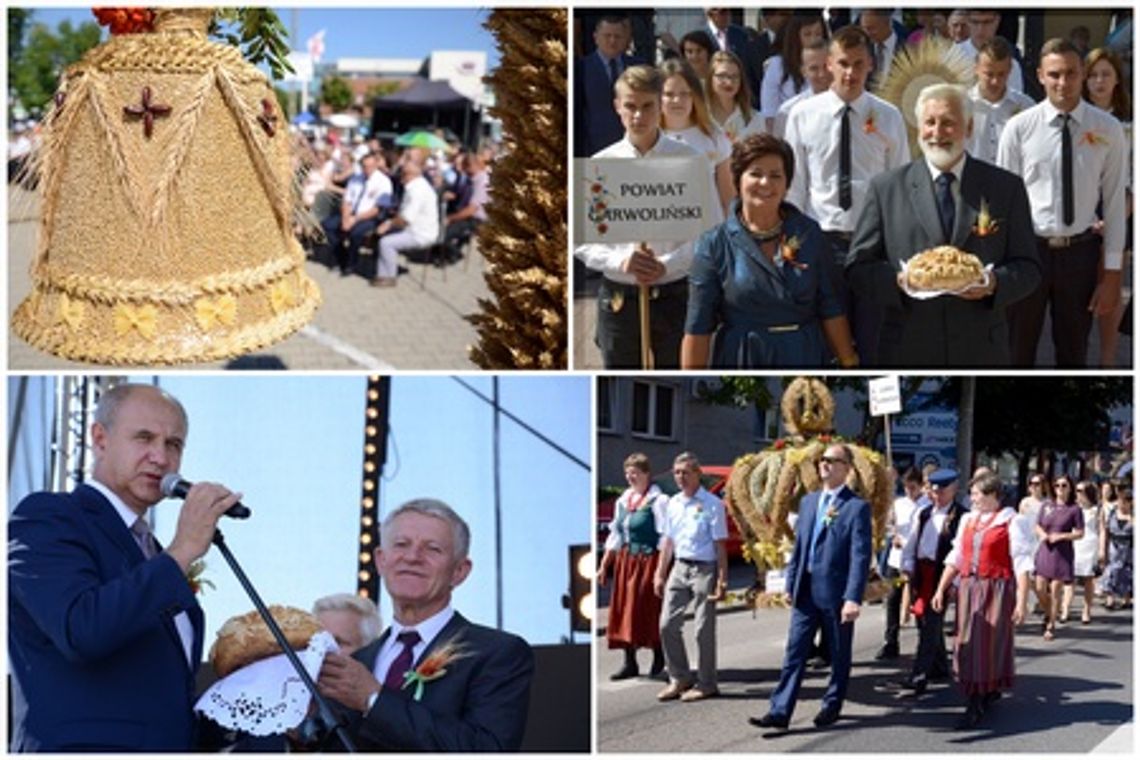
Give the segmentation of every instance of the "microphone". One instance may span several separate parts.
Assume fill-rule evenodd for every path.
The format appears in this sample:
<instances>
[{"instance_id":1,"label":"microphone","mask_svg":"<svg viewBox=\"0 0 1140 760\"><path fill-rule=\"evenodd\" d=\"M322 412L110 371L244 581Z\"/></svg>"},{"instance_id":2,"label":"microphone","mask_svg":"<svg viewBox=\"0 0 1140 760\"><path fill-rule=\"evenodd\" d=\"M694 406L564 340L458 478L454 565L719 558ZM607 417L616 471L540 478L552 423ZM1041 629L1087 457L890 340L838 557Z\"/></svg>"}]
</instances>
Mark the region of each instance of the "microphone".
<instances>
[{"instance_id":1,"label":"microphone","mask_svg":"<svg viewBox=\"0 0 1140 760\"><path fill-rule=\"evenodd\" d=\"M179 473L171 472L164 475L160 485L161 491L165 497L170 498L185 499L188 492L193 484L183 479ZM225 512L226 516L236 519L245 519L251 516L251 510L240 502L233 505Z\"/></svg>"}]
</instances>

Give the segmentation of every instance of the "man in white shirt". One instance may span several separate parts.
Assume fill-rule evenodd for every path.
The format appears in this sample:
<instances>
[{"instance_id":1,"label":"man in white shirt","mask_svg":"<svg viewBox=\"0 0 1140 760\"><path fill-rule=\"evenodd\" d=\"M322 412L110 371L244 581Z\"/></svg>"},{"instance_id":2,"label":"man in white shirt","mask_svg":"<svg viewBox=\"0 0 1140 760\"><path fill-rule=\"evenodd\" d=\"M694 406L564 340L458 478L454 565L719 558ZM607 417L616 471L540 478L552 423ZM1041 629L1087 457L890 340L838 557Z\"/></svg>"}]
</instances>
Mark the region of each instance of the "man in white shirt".
<instances>
[{"instance_id":1,"label":"man in white shirt","mask_svg":"<svg viewBox=\"0 0 1140 760\"><path fill-rule=\"evenodd\" d=\"M680 350L688 299L688 273L693 254L692 241L651 241L641 244L588 244L577 247L575 254L588 267L604 274L598 290L598 311L596 341L607 369L619 368L632 369L641 367L641 341L638 308L640 285L650 286L650 342L656 368L677 368L680 363ZM699 155L695 149L680 141L666 138L659 127L662 104L663 77L656 68L645 66L632 66L623 72L614 88L614 104L625 130L623 139L595 154L594 158L625 158L651 161L654 157Z\"/></svg>"},{"instance_id":2,"label":"man in white shirt","mask_svg":"<svg viewBox=\"0 0 1140 760\"><path fill-rule=\"evenodd\" d=\"M872 178L883 171L905 165L911 159L904 119L896 107L864 89L873 61L870 37L859 26L846 26L835 33L829 44L828 67L834 79L829 89L796 105L788 115L785 138L795 151L795 171L786 200L817 221L829 240L836 265L834 291L842 297L863 365L873 361L881 315L878 307L868 299L855 297L842 274L853 233Z\"/></svg>"},{"instance_id":3,"label":"man in white shirt","mask_svg":"<svg viewBox=\"0 0 1140 760\"><path fill-rule=\"evenodd\" d=\"M969 38L959 43L958 47L968 60L976 60L978 53L985 44L997 36L997 31L1001 21L1001 16L999 12L991 10L970 9L968 13L968 19L970 34ZM1011 72L1008 79L1008 87L1018 92L1023 92L1024 86L1022 68L1015 55L1012 59Z\"/></svg>"},{"instance_id":4,"label":"man in white shirt","mask_svg":"<svg viewBox=\"0 0 1140 760\"><path fill-rule=\"evenodd\" d=\"M1035 105L1032 98L1007 86L1011 70L1014 63L1012 47L1002 37L994 37L979 48L974 70L976 82L967 92L973 107L974 119L973 132L967 143L967 150L973 157L996 165L1001 132L1011 117Z\"/></svg>"},{"instance_id":5,"label":"man in white shirt","mask_svg":"<svg viewBox=\"0 0 1140 760\"><path fill-rule=\"evenodd\" d=\"M657 695L660 702L676 699L687 702L704 699L718 694L716 666L716 602L724 598L727 579L727 556L725 546L727 535L726 515L723 502L705 490L700 481L701 467L695 455L686 451L675 458L673 470L674 478L680 491L669 500L654 583L654 592L664 599L661 615L661 640L670 684ZM698 655L697 680L693 681L682 633L685 611L693 601Z\"/></svg>"},{"instance_id":6,"label":"man in white shirt","mask_svg":"<svg viewBox=\"0 0 1140 760\"><path fill-rule=\"evenodd\" d=\"M383 213L391 203L393 189L391 181L381 167L383 155L369 152L361 157L361 171L349 180L339 212L325 219L323 225L330 248L334 255L342 276L346 276L354 272L358 259L358 251L365 238L375 231Z\"/></svg>"},{"instance_id":7,"label":"man in white shirt","mask_svg":"<svg viewBox=\"0 0 1140 760\"><path fill-rule=\"evenodd\" d=\"M376 231L380 237L377 275L370 284L380 287L396 286L397 281L397 255L404 250L424 247L436 243L440 229L440 214L438 198L434 189L423 173L423 157L417 150L410 150L403 156L401 167L404 193L397 216L380 224ZM399 230L389 234L390 230Z\"/></svg>"},{"instance_id":8,"label":"man in white shirt","mask_svg":"<svg viewBox=\"0 0 1140 760\"><path fill-rule=\"evenodd\" d=\"M998 164L1025 179L1041 264L1043 281L1034 293L1011 309L1011 346L1015 366L1033 366L1047 305L1051 312L1052 336L1058 368L1087 367L1089 334L1093 317L1111 313L1119 305L1126 221L1125 193L1128 150L1122 126L1114 117L1084 101L1080 93L1085 74L1081 57L1071 42L1057 38L1047 41L1042 47L1038 78L1046 91L1047 99L1009 119L999 143ZM1096 232L1098 203L1102 204L1103 233Z\"/></svg>"},{"instance_id":9,"label":"man in white shirt","mask_svg":"<svg viewBox=\"0 0 1140 760\"><path fill-rule=\"evenodd\" d=\"M889 544L884 577L892 584L884 606L886 621L883 644L874 657L878 660L896 659L899 655L899 634L903 595L903 586L900 579L902 552L911 534L914 514L917 510L916 501L922 492L922 475L916 467L910 466L902 476L904 494L895 499L888 520L887 540ZM893 467L890 471L895 474Z\"/></svg>"},{"instance_id":10,"label":"man in white shirt","mask_svg":"<svg viewBox=\"0 0 1140 760\"><path fill-rule=\"evenodd\" d=\"M801 71L809 88L782 102L773 123L773 135L784 138L788 116L793 108L800 102L825 91L831 86L833 79L831 72L827 65L828 53L828 43L826 39L818 39L804 47L801 56Z\"/></svg>"}]
</instances>

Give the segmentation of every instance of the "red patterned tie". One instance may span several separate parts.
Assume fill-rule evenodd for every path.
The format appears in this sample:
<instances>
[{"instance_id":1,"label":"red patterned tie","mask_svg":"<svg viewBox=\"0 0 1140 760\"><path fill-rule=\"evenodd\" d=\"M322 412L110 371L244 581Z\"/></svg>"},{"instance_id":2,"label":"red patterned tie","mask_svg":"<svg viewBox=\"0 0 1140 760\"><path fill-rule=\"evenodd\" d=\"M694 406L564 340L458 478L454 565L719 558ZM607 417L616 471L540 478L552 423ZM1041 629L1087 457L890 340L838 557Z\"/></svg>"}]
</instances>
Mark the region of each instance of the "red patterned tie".
<instances>
[{"instance_id":1,"label":"red patterned tie","mask_svg":"<svg viewBox=\"0 0 1140 760\"><path fill-rule=\"evenodd\" d=\"M405 681L405 673L410 670L414 660L413 649L422 639L416 630L407 630L398 634L397 639L404 646L390 666L384 680L384 688L396 691L401 689Z\"/></svg>"}]
</instances>

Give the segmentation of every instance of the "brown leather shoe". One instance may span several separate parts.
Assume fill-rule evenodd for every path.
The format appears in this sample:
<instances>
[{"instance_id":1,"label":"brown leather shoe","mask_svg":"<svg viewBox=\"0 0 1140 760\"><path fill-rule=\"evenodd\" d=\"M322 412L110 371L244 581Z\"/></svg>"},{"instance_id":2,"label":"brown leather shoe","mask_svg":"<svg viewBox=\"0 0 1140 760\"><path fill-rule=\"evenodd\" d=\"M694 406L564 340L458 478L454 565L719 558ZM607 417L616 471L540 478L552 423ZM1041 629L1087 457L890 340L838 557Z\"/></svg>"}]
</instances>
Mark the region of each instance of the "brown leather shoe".
<instances>
[{"instance_id":1,"label":"brown leather shoe","mask_svg":"<svg viewBox=\"0 0 1140 760\"><path fill-rule=\"evenodd\" d=\"M391 277L375 277L370 280L370 285L374 287L395 287L397 284L397 278Z\"/></svg>"},{"instance_id":2,"label":"brown leather shoe","mask_svg":"<svg viewBox=\"0 0 1140 760\"><path fill-rule=\"evenodd\" d=\"M703 688L699 686L694 686L683 693L680 697L680 701L685 702L692 702L701 700L719 695L719 691L716 687L708 688Z\"/></svg>"},{"instance_id":3,"label":"brown leather shoe","mask_svg":"<svg viewBox=\"0 0 1140 760\"><path fill-rule=\"evenodd\" d=\"M691 688L692 684L678 681L670 681L669 685L664 689L658 693L657 698L660 701L671 701L679 698Z\"/></svg>"}]
</instances>

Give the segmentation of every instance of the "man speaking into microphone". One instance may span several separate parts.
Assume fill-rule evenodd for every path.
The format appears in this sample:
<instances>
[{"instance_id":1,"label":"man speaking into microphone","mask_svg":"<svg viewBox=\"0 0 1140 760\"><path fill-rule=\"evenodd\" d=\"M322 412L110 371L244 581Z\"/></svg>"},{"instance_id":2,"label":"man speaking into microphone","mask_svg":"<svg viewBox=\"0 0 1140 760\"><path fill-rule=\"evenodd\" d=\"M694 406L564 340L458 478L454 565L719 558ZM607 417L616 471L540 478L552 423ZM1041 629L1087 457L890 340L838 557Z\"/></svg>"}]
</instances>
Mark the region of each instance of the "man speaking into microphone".
<instances>
[{"instance_id":1,"label":"man speaking into microphone","mask_svg":"<svg viewBox=\"0 0 1140 760\"><path fill-rule=\"evenodd\" d=\"M146 519L148 510L163 498L162 477L179 469L188 427L186 412L177 400L154 386L122 383L102 394L90 430L95 463L91 480L68 494L36 493L24 499L11 514L8 527L9 651L12 679L12 751L31 752L88 751L113 752L189 751L194 745L193 701L196 669L201 660L204 618L186 577L189 566L209 549L219 518L240 502L241 495L215 483L188 484L173 538L165 550L157 544Z\"/></svg>"}]
</instances>

